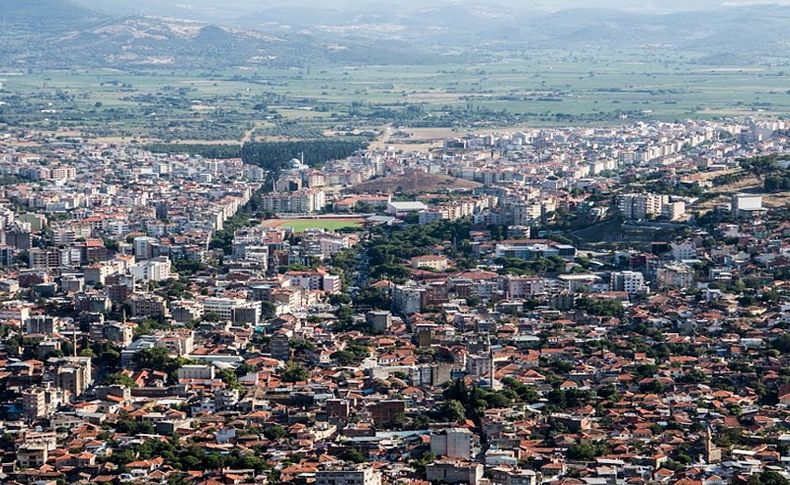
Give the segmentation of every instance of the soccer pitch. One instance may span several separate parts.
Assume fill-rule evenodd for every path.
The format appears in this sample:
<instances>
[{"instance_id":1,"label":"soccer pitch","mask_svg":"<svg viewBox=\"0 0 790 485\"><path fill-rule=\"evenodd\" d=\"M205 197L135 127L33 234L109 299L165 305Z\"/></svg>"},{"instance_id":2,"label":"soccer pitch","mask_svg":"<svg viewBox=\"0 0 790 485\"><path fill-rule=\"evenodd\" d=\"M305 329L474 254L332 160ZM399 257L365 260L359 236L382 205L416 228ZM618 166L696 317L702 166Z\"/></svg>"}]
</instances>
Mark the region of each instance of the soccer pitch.
<instances>
[{"instance_id":1,"label":"soccer pitch","mask_svg":"<svg viewBox=\"0 0 790 485\"><path fill-rule=\"evenodd\" d=\"M288 228L297 233L303 232L310 229L322 229L330 231L334 231L346 228L354 228L361 227L364 222L360 219L282 219L278 220L267 221L269 226L283 228Z\"/></svg>"}]
</instances>

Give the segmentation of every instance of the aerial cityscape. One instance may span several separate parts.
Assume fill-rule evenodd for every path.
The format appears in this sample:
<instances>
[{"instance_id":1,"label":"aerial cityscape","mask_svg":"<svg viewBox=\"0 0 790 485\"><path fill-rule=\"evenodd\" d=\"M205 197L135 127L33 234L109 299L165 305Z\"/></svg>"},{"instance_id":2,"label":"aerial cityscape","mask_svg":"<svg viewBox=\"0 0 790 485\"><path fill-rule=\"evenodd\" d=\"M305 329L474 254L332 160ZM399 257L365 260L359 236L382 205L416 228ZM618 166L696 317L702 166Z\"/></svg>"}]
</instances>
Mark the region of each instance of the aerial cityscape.
<instances>
[{"instance_id":1,"label":"aerial cityscape","mask_svg":"<svg viewBox=\"0 0 790 485\"><path fill-rule=\"evenodd\" d=\"M790 2L704 1L319 0L0 0L0 484L453 485L790 485Z\"/></svg>"}]
</instances>

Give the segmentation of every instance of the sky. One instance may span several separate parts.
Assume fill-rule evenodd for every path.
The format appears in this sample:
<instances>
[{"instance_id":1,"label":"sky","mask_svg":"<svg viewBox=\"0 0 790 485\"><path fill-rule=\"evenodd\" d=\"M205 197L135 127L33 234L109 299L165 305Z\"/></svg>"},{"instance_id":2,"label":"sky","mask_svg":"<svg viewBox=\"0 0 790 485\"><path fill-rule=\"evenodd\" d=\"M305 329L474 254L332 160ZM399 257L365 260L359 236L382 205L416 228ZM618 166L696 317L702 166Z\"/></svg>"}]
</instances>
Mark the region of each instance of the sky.
<instances>
[{"instance_id":1,"label":"sky","mask_svg":"<svg viewBox=\"0 0 790 485\"><path fill-rule=\"evenodd\" d=\"M125 0L74 0L78 3L94 8L106 10L143 10L154 15L158 9L163 13L170 12L174 10L200 12L210 11L245 12L282 7L322 8L358 10L373 10L380 5L387 6L389 11L399 8L406 10L436 5L466 4L473 3L468 0L274 0L139 0L132 2ZM651 11L657 13L669 13L679 11L702 10L726 6L739 6L761 4L773 4L790 5L790 0L474 0L474 3L503 5L520 10L536 9L545 10L557 10L573 8L612 8L626 10Z\"/></svg>"}]
</instances>

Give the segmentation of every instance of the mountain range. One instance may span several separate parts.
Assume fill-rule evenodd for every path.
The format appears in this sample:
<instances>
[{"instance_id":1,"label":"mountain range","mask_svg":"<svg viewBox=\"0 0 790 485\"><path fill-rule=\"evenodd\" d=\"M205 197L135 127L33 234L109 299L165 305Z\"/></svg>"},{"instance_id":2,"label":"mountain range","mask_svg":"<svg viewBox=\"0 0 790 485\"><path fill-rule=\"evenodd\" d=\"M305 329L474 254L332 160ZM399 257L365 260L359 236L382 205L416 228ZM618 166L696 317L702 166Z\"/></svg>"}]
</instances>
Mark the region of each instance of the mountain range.
<instances>
[{"instance_id":1,"label":"mountain range","mask_svg":"<svg viewBox=\"0 0 790 485\"><path fill-rule=\"evenodd\" d=\"M346 10L334 3L310 9L273 2L251 10L249 1L233 0L223 3L196 1L188 9L182 4L145 0L133 3L110 0L76 0L0 0L0 66L7 68L141 67L152 68L208 68L250 67L258 65L305 66L320 63L364 64L453 63L479 57L481 51L564 49L570 50L650 48L689 53L706 63L747 63L790 56L790 6L774 5L719 7L698 11L655 13L596 8L549 10L515 7L492 0L450 3L436 1L397 7L391 2L355 2Z\"/></svg>"}]
</instances>

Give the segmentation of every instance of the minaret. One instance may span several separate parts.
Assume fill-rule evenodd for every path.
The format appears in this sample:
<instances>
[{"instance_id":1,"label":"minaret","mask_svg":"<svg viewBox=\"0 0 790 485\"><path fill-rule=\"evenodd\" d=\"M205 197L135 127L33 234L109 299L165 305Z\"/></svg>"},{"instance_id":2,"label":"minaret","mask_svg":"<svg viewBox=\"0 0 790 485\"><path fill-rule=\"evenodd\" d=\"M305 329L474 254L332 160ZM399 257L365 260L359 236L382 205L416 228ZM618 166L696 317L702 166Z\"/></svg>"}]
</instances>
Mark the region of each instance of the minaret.
<instances>
[{"instance_id":1,"label":"minaret","mask_svg":"<svg viewBox=\"0 0 790 485\"><path fill-rule=\"evenodd\" d=\"M77 356L77 344L76 329L72 329L72 347L73 347L72 351L72 355L75 359Z\"/></svg>"},{"instance_id":2,"label":"minaret","mask_svg":"<svg viewBox=\"0 0 790 485\"><path fill-rule=\"evenodd\" d=\"M490 373L490 386L491 390L495 390L495 368L494 355L493 348L489 346Z\"/></svg>"},{"instance_id":3,"label":"minaret","mask_svg":"<svg viewBox=\"0 0 790 485\"><path fill-rule=\"evenodd\" d=\"M708 464L720 462L722 454L720 449L713 443L712 433L710 425L706 423L705 444L705 460Z\"/></svg>"},{"instance_id":4,"label":"minaret","mask_svg":"<svg viewBox=\"0 0 790 485\"><path fill-rule=\"evenodd\" d=\"M495 369L494 352L491 343L490 335L489 334L488 339L489 363L490 369L489 382L490 390L495 390L495 373L496 367Z\"/></svg>"}]
</instances>

